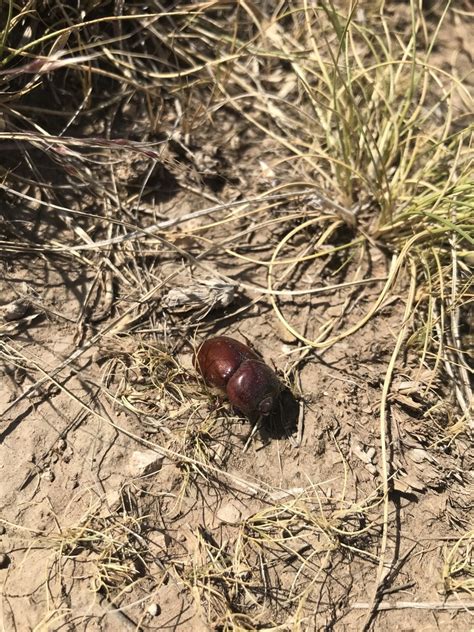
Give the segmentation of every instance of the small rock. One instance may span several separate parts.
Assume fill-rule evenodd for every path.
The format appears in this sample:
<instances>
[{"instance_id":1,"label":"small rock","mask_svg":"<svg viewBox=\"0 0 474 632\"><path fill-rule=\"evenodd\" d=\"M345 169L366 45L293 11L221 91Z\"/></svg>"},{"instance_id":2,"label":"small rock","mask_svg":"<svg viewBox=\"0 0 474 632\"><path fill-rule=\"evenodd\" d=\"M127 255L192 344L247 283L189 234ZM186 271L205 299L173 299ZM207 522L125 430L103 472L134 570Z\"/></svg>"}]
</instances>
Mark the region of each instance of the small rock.
<instances>
[{"instance_id":1,"label":"small rock","mask_svg":"<svg viewBox=\"0 0 474 632\"><path fill-rule=\"evenodd\" d=\"M295 335L277 319L276 326L276 332L280 339L285 343L289 344L293 343L298 340ZM293 351L293 348L290 349Z\"/></svg>"},{"instance_id":2,"label":"small rock","mask_svg":"<svg viewBox=\"0 0 474 632\"><path fill-rule=\"evenodd\" d=\"M60 438L57 443L57 449L62 452L66 449L67 445L66 441L62 438Z\"/></svg>"},{"instance_id":3,"label":"small rock","mask_svg":"<svg viewBox=\"0 0 474 632\"><path fill-rule=\"evenodd\" d=\"M43 479L49 482L53 482L55 480L55 476L53 472L50 470L46 470L43 474Z\"/></svg>"},{"instance_id":4,"label":"small rock","mask_svg":"<svg viewBox=\"0 0 474 632\"><path fill-rule=\"evenodd\" d=\"M430 460L430 457L426 450L419 448L414 448L409 451L408 454L411 460L418 464L422 463L425 460Z\"/></svg>"},{"instance_id":5,"label":"small rock","mask_svg":"<svg viewBox=\"0 0 474 632\"><path fill-rule=\"evenodd\" d=\"M10 565L11 561L10 557L6 554L2 553L0 555L0 569L6 569Z\"/></svg>"},{"instance_id":6,"label":"small rock","mask_svg":"<svg viewBox=\"0 0 474 632\"><path fill-rule=\"evenodd\" d=\"M151 616L157 616L161 613L161 609L158 604L154 603L147 608L147 613Z\"/></svg>"},{"instance_id":7,"label":"small rock","mask_svg":"<svg viewBox=\"0 0 474 632\"><path fill-rule=\"evenodd\" d=\"M104 504L102 508L101 515L110 514L108 513L115 512L122 504L122 494L121 489L111 489L106 495Z\"/></svg>"},{"instance_id":8,"label":"small rock","mask_svg":"<svg viewBox=\"0 0 474 632\"><path fill-rule=\"evenodd\" d=\"M231 503L227 503L220 508L219 509L216 514L219 521L231 524L234 524L240 521L242 515L240 510Z\"/></svg>"},{"instance_id":9,"label":"small rock","mask_svg":"<svg viewBox=\"0 0 474 632\"><path fill-rule=\"evenodd\" d=\"M410 476L408 475L401 478L395 478L393 481L393 487L394 491L402 493L406 493L423 492L427 487L415 476Z\"/></svg>"},{"instance_id":10,"label":"small rock","mask_svg":"<svg viewBox=\"0 0 474 632\"><path fill-rule=\"evenodd\" d=\"M368 471L373 475L377 474L377 468L371 463L369 463L365 466Z\"/></svg>"},{"instance_id":11,"label":"small rock","mask_svg":"<svg viewBox=\"0 0 474 632\"><path fill-rule=\"evenodd\" d=\"M5 534L6 533L6 529L4 525L0 525L0 536Z\"/></svg>"},{"instance_id":12,"label":"small rock","mask_svg":"<svg viewBox=\"0 0 474 632\"><path fill-rule=\"evenodd\" d=\"M8 322L12 321L19 320L25 316L30 306L30 302L25 299L18 299L3 307L3 316L4 320Z\"/></svg>"},{"instance_id":13,"label":"small rock","mask_svg":"<svg viewBox=\"0 0 474 632\"><path fill-rule=\"evenodd\" d=\"M129 469L132 476L136 477L153 474L161 470L163 463L164 457L152 450L145 451L133 451L129 463Z\"/></svg>"},{"instance_id":14,"label":"small rock","mask_svg":"<svg viewBox=\"0 0 474 632\"><path fill-rule=\"evenodd\" d=\"M72 448L70 446L66 446L62 456L62 460L66 463L69 463L73 457L74 453Z\"/></svg>"},{"instance_id":15,"label":"small rock","mask_svg":"<svg viewBox=\"0 0 474 632\"><path fill-rule=\"evenodd\" d=\"M360 460L366 464L371 464L371 457L366 453L361 445L356 442L352 446L352 451Z\"/></svg>"},{"instance_id":16,"label":"small rock","mask_svg":"<svg viewBox=\"0 0 474 632\"><path fill-rule=\"evenodd\" d=\"M376 453L376 451L374 447L368 447L366 453L368 458L372 461Z\"/></svg>"}]
</instances>

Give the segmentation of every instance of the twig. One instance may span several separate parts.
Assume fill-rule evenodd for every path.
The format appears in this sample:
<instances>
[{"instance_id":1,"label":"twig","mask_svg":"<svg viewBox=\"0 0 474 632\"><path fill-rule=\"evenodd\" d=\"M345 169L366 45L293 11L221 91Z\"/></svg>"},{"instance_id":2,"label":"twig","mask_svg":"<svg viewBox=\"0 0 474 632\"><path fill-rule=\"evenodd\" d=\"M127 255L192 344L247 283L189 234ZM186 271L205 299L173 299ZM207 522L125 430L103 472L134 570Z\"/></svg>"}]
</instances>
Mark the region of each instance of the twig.
<instances>
[{"instance_id":1,"label":"twig","mask_svg":"<svg viewBox=\"0 0 474 632\"><path fill-rule=\"evenodd\" d=\"M446 602L422 602L400 601L392 602L388 601L384 601L375 606L375 611L383 611L395 609L416 609L439 610L467 610L474 609L474 601L460 602L456 601ZM373 609L373 605L369 602L356 602L349 606L353 609Z\"/></svg>"},{"instance_id":2,"label":"twig","mask_svg":"<svg viewBox=\"0 0 474 632\"><path fill-rule=\"evenodd\" d=\"M405 338L415 296L416 284L416 268L413 262L411 268L411 281L403 318L403 323L394 348L385 377L382 392L380 408L380 435L381 457L381 470L383 486L383 498L384 502L383 525L380 558L376 581L372 596L371 606L365 620L362 628L364 632L369 629L374 614L377 610L378 603L382 597L380 590L392 567L393 561L389 568L385 568L385 557L388 539L389 490L388 453L387 455L388 396L396 361Z\"/></svg>"}]
</instances>

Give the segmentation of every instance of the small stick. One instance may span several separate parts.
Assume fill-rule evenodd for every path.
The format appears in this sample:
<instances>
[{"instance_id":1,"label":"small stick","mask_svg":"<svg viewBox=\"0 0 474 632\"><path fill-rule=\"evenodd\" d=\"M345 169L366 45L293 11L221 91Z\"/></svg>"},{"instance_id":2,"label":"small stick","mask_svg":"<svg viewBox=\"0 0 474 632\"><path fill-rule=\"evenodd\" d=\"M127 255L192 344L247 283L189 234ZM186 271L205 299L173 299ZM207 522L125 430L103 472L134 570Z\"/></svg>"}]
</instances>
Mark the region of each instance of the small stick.
<instances>
[{"instance_id":1,"label":"small stick","mask_svg":"<svg viewBox=\"0 0 474 632\"><path fill-rule=\"evenodd\" d=\"M253 427L248 437L244 447L243 452L244 454L247 450L249 446L252 439L256 433L260 426L261 418L260 416L257 421Z\"/></svg>"},{"instance_id":2,"label":"small stick","mask_svg":"<svg viewBox=\"0 0 474 632\"><path fill-rule=\"evenodd\" d=\"M395 609L417 609L440 610L467 610L474 609L474 601L460 602L461 601L441 602L422 602L400 601L393 602L383 601L374 607L375 611L379 611ZM351 609L369 609L373 607L371 602L358 602L351 604Z\"/></svg>"}]
</instances>

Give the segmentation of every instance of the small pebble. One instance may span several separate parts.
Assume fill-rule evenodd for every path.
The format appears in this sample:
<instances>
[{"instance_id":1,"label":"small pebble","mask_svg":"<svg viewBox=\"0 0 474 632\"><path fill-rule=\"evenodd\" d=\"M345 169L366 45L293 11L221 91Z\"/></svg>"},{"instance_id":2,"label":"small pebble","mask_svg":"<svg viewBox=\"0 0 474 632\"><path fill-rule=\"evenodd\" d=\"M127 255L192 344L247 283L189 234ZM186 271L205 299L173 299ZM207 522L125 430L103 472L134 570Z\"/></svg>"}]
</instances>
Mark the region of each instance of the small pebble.
<instances>
[{"instance_id":1,"label":"small pebble","mask_svg":"<svg viewBox=\"0 0 474 632\"><path fill-rule=\"evenodd\" d=\"M419 448L414 448L408 452L409 456L415 463L419 464L423 462L425 460L429 460L429 455L426 450Z\"/></svg>"},{"instance_id":2,"label":"small pebble","mask_svg":"<svg viewBox=\"0 0 474 632\"><path fill-rule=\"evenodd\" d=\"M8 555L3 553L1 554L0 555L0 569L3 569L8 568L9 564L10 566L11 561Z\"/></svg>"},{"instance_id":3,"label":"small pebble","mask_svg":"<svg viewBox=\"0 0 474 632\"><path fill-rule=\"evenodd\" d=\"M369 458L371 462L376 453L376 451L374 447L369 447L366 452L368 458Z\"/></svg>"},{"instance_id":4,"label":"small pebble","mask_svg":"<svg viewBox=\"0 0 474 632\"><path fill-rule=\"evenodd\" d=\"M5 526L1 525L0 526L0 536L5 534L6 533L6 529Z\"/></svg>"},{"instance_id":5,"label":"small pebble","mask_svg":"<svg viewBox=\"0 0 474 632\"><path fill-rule=\"evenodd\" d=\"M228 503L223 506L219 508L216 515L217 515L218 520L225 523L234 524L240 521L242 516L241 511L231 503Z\"/></svg>"},{"instance_id":6,"label":"small pebble","mask_svg":"<svg viewBox=\"0 0 474 632\"><path fill-rule=\"evenodd\" d=\"M54 473L50 470L46 470L43 474L43 478L47 481L49 482L53 482L55 479Z\"/></svg>"},{"instance_id":7,"label":"small pebble","mask_svg":"<svg viewBox=\"0 0 474 632\"><path fill-rule=\"evenodd\" d=\"M68 445L63 453L62 458L65 463L69 463L73 457L74 453L71 447L69 446Z\"/></svg>"},{"instance_id":8,"label":"small pebble","mask_svg":"<svg viewBox=\"0 0 474 632\"><path fill-rule=\"evenodd\" d=\"M158 616L161 612L161 610L158 604L154 603L147 608L147 611L150 616Z\"/></svg>"},{"instance_id":9,"label":"small pebble","mask_svg":"<svg viewBox=\"0 0 474 632\"><path fill-rule=\"evenodd\" d=\"M377 474L377 468L371 463L367 463L365 467L370 473L374 475Z\"/></svg>"},{"instance_id":10,"label":"small pebble","mask_svg":"<svg viewBox=\"0 0 474 632\"><path fill-rule=\"evenodd\" d=\"M19 320L24 317L29 308L30 305L28 301L24 299L18 299L3 307L3 316L4 320L8 322L12 321Z\"/></svg>"}]
</instances>

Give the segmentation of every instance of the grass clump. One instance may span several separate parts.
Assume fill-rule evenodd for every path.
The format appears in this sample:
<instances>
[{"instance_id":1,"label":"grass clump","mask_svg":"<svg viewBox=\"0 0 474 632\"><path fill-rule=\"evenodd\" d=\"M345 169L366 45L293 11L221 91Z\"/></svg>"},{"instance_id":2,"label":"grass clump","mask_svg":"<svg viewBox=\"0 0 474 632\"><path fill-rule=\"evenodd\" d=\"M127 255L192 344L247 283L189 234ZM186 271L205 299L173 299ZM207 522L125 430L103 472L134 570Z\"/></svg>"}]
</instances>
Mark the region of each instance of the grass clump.
<instances>
[{"instance_id":1,"label":"grass clump","mask_svg":"<svg viewBox=\"0 0 474 632\"><path fill-rule=\"evenodd\" d=\"M65 564L70 563L77 569L83 569L78 575L83 579L87 579L91 590L99 593L111 600L121 595L122 591L148 575L153 559L150 553L150 538L154 532L153 520L147 515L141 513L133 485L126 485L113 496L101 498L92 504L78 522L47 536L47 542L58 551L56 564L59 574L63 572Z\"/></svg>"},{"instance_id":2,"label":"grass clump","mask_svg":"<svg viewBox=\"0 0 474 632\"><path fill-rule=\"evenodd\" d=\"M200 597L200 608L208 612L207 617L218 630L281 629L289 625L294 629L314 624L316 620L331 622L338 608L344 604L351 589L352 579L347 573L344 587L332 577L333 568L341 568L356 557L374 559L369 549L377 528L370 520L375 503L347 504L347 508L342 510L325 498L319 496L314 488L310 488L285 502L269 502L265 507L216 533L202 528L196 533L196 551L191 568L185 569L184 581L192 586Z\"/></svg>"},{"instance_id":3,"label":"grass clump","mask_svg":"<svg viewBox=\"0 0 474 632\"><path fill-rule=\"evenodd\" d=\"M474 541L474 532L468 531L451 547L446 549L442 576L444 591L446 595L465 592L472 596L474 595L474 553L473 549Z\"/></svg>"}]
</instances>

